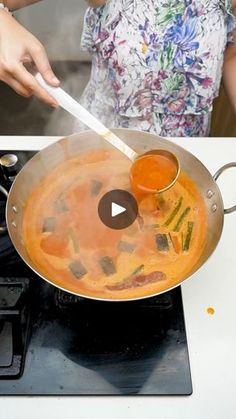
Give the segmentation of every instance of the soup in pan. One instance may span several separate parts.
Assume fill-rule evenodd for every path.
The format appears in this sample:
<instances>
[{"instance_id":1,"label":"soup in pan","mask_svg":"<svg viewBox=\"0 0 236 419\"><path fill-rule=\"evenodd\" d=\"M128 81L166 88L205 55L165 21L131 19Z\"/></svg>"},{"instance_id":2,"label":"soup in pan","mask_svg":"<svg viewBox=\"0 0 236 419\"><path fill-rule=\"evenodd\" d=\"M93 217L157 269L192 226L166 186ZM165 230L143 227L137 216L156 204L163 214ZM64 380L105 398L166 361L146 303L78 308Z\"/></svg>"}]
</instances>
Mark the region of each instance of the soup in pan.
<instances>
[{"instance_id":1,"label":"soup in pan","mask_svg":"<svg viewBox=\"0 0 236 419\"><path fill-rule=\"evenodd\" d=\"M134 223L124 230L113 230L103 224L99 217L97 209L99 201L106 192L115 189L130 190L129 174L131 163L125 156L115 150L98 149L84 153L63 162L50 172L31 193L25 207L23 221L23 239L29 256L38 271L52 283L73 293L90 297L119 300L137 298L156 294L174 286L190 274L197 263L204 249L207 226L207 213L203 199L194 182L182 171L178 180L172 188L162 194L145 196L139 204L139 214Z\"/></svg>"}]
</instances>

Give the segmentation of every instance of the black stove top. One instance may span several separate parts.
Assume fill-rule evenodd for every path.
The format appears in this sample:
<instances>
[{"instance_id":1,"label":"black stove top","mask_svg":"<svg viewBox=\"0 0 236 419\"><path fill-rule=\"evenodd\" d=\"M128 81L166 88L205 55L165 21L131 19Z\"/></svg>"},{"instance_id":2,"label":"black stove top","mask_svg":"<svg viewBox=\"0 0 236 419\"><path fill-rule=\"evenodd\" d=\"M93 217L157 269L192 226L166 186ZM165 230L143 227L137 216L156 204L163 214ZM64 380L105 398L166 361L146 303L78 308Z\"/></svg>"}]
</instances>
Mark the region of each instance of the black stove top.
<instances>
[{"instance_id":1,"label":"black stove top","mask_svg":"<svg viewBox=\"0 0 236 419\"><path fill-rule=\"evenodd\" d=\"M0 394L5 395L190 395L192 391L191 378L183 311L181 291L180 287L163 295L139 301L116 303L93 301L71 295L50 285L37 276L27 267L14 250L7 234L0 236ZM0 183L9 189L14 173L9 175L0 167ZM10 152L17 155L22 166L32 156L34 152ZM0 228L4 223L4 198L0 195ZM1 157L6 152L0 152Z\"/></svg>"}]
</instances>

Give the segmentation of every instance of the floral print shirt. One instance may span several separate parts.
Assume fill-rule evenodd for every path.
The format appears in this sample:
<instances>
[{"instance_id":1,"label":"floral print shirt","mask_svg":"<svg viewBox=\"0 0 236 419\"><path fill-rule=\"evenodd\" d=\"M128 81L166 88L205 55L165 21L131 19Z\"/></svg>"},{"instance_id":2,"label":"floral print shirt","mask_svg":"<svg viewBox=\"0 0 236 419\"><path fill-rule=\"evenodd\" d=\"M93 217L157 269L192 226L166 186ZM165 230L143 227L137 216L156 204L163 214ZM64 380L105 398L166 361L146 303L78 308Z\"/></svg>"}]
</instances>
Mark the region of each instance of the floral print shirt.
<instances>
[{"instance_id":1,"label":"floral print shirt","mask_svg":"<svg viewBox=\"0 0 236 419\"><path fill-rule=\"evenodd\" d=\"M233 30L236 26L236 19L232 13L231 0L108 0L104 6L87 10L82 38L82 49L90 51L93 57L91 79L84 93L82 101L87 108L104 122L111 126L129 126L166 134L165 126L171 119L171 132L175 135L207 135L213 100L218 94L221 81L224 51L228 43L232 42ZM182 124L184 129L179 132L176 128Z\"/></svg>"}]
</instances>

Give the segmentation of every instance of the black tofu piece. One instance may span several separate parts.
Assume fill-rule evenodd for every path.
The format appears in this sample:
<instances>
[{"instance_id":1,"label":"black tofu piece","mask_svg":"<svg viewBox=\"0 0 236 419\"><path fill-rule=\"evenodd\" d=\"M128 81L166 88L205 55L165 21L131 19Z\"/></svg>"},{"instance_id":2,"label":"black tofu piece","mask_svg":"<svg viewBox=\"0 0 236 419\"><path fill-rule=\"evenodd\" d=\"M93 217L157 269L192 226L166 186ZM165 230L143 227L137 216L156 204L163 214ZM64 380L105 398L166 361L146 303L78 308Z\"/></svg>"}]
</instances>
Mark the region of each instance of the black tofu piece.
<instances>
[{"instance_id":1,"label":"black tofu piece","mask_svg":"<svg viewBox=\"0 0 236 419\"><path fill-rule=\"evenodd\" d=\"M107 256L101 258L99 262L101 267L103 271L106 276L110 276L116 273L116 269L114 264L111 258Z\"/></svg>"},{"instance_id":2,"label":"black tofu piece","mask_svg":"<svg viewBox=\"0 0 236 419\"><path fill-rule=\"evenodd\" d=\"M168 238L166 234L158 234L155 236L156 240L157 249L160 251L168 251L169 249L169 247Z\"/></svg>"},{"instance_id":3,"label":"black tofu piece","mask_svg":"<svg viewBox=\"0 0 236 419\"><path fill-rule=\"evenodd\" d=\"M124 241L119 241L118 246L118 250L122 252L131 253L133 253L136 247L136 245L135 244Z\"/></svg>"},{"instance_id":4,"label":"black tofu piece","mask_svg":"<svg viewBox=\"0 0 236 419\"><path fill-rule=\"evenodd\" d=\"M75 261L74 260L71 264L70 262L69 268L72 273L76 279L80 279L85 275L87 274L87 270L86 269L79 260Z\"/></svg>"},{"instance_id":5,"label":"black tofu piece","mask_svg":"<svg viewBox=\"0 0 236 419\"><path fill-rule=\"evenodd\" d=\"M66 203L64 199L60 198L58 198L54 203L54 207L57 212L59 213L63 213L68 211L68 208Z\"/></svg>"},{"instance_id":6,"label":"black tofu piece","mask_svg":"<svg viewBox=\"0 0 236 419\"><path fill-rule=\"evenodd\" d=\"M43 220L43 224L42 229L43 233L50 232L54 232L56 227L56 218L54 217L48 217Z\"/></svg>"},{"instance_id":7,"label":"black tofu piece","mask_svg":"<svg viewBox=\"0 0 236 419\"><path fill-rule=\"evenodd\" d=\"M102 186L102 182L96 180L92 180L91 183L91 195L93 196L97 196L101 190L103 185Z\"/></svg>"}]
</instances>

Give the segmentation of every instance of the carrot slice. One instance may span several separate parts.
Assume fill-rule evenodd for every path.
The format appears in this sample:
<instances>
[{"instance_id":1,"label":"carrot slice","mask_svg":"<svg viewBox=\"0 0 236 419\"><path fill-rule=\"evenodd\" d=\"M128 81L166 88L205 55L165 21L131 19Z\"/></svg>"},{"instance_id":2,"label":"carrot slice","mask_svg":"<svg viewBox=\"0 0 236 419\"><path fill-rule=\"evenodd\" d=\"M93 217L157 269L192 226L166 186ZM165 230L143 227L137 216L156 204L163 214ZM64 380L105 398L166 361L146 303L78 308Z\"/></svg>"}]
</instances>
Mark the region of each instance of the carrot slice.
<instances>
[{"instance_id":1,"label":"carrot slice","mask_svg":"<svg viewBox=\"0 0 236 419\"><path fill-rule=\"evenodd\" d=\"M176 235L172 233L173 234L169 234L169 236L171 240L173 246L176 253L179 254L181 251L181 243L179 239L178 235Z\"/></svg>"}]
</instances>

